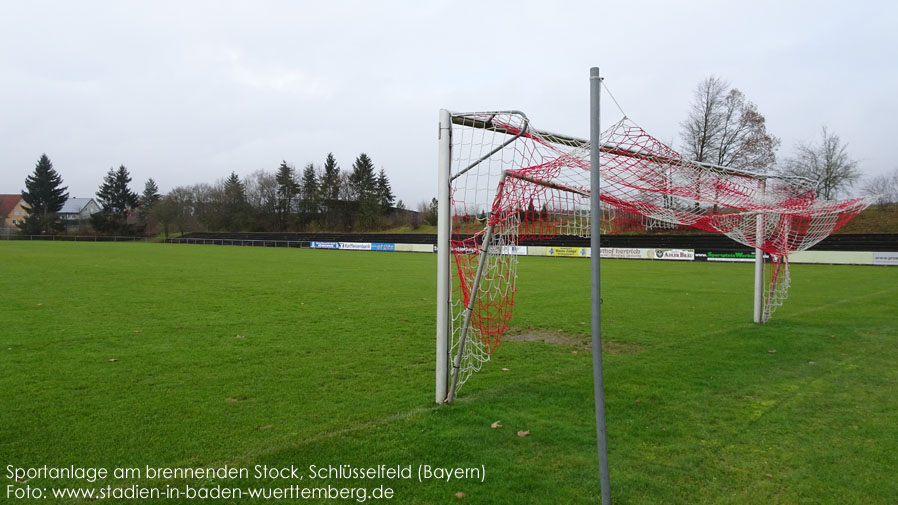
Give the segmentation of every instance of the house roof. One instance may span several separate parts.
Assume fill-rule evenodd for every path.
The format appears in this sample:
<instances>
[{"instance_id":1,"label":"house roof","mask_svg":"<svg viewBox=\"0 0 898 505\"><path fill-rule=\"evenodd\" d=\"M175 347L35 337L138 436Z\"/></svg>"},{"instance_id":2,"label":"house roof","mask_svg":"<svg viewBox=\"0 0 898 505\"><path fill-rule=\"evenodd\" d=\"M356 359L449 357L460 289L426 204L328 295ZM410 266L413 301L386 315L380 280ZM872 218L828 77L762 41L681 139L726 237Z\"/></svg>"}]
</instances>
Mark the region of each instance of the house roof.
<instances>
[{"instance_id":1,"label":"house roof","mask_svg":"<svg viewBox=\"0 0 898 505\"><path fill-rule=\"evenodd\" d=\"M92 198L69 198L64 204L58 213L63 214L75 214L80 213L89 202L93 200Z\"/></svg>"},{"instance_id":2,"label":"house roof","mask_svg":"<svg viewBox=\"0 0 898 505\"><path fill-rule=\"evenodd\" d=\"M19 203L22 199L20 194L0 194L0 216L4 217L9 216Z\"/></svg>"}]
</instances>

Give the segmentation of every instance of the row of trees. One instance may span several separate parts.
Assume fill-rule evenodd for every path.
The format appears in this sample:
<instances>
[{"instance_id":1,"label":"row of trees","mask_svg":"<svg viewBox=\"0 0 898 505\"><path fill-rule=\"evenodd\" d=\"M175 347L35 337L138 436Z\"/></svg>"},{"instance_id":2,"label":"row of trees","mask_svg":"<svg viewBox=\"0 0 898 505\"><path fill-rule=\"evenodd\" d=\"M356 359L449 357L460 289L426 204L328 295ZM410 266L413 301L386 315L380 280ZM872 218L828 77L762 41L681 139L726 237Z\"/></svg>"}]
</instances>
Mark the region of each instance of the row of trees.
<instances>
[{"instance_id":1,"label":"row of trees","mask_svg":"<svg viewBox=\"0 0 898 505\"><path fill-rule=\"evenodd\" d=\"M374 163L365 152L356 158L349 172L342 171L333 154L329 152L321 168L309 162L300 173L285 160L275 172L259 170L242 179L235 173L214 184L199 184L176 187L154 205L150 215L166 231L218 230L237 231L329 231L372 230L414 221L417 215L407 211L401 201L396 202L386 170L375 171Z\"/></svg>"},{"instance_id":2,"label":"row of trees","mask_svg":"<svg viewBox=\"0 0 898 505\"><path fill-rule=\"evenodd\" d=\"M201 230L224 231L252 231L371 230L386 226L419 223L418 213L407 211L402 201L396 202L386 170L375 171L374 161L365 153L358 155L349 172L342 171L333 154L329 152L321 169L309 162L300 174L285 160L275 172L260 170L242 179L235 173L213 184L204 183L177 187L163 196L152 178L146 181L143 193L138 194L130 189L132 179L125 165L107 172L95 197L102 210L90 217L90 224L96 232L129 236L153 230L159 224L167 234L176 227L179 232ZM46 154L37 163L34 173L26 178L23 198L32 210L20 229L27 234L55 233L66 228L57 215L70 195Z\"/></svg>"},{"instance_id":3,"label":"row of trees","mask_svg":"<svg viewBox=\"0 0 898 505\"><path fill-rule=\"evenodd\" d=\"M102 233L132 235L142 232L149 216L150 209L161 197L153 179L149 179L146 184L146 189L142 197L130 190L129 185L132 179L126 167L122 165L116 170L110 168L96 194L96 199L102 210L90 216L90 222L94 230ZM49 234L65 231L66 226L60 218L59 213L68 199L69 195L60 175L54 168L52 162L46 154L41 155L32 174L26 177L25 188L20 195L29 208L28 216L19 227L24 234ZM133 219L134 211L137 211L138 217Z\"/></svg>"}]
</instances>

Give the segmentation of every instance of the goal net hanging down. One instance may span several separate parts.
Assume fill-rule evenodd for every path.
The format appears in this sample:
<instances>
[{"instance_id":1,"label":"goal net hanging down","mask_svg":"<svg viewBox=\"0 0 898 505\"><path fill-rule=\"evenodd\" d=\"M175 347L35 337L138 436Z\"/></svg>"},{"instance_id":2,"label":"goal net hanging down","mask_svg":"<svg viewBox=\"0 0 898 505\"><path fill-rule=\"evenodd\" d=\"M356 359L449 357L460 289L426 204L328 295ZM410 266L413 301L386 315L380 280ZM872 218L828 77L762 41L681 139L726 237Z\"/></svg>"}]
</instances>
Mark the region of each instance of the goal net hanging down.
<instances>
[{"instance_id":1,"label":"goal net hanging down","mask_svg":"<svg viewBox=\"0 0 898 505\"><path fill-rule=\"evenodd\" d=\"M590 233L590 158L589 141L537 130L523 113L517 111L458 113L441 112L441 165L447 165L441 180L441 229L441 237L450 243L440 267L453 271L438 309L437 402L441 402L440 360L448 358L449 380L455 385L448 400L465 380L482 365L499 346L513 312L518 242L549 239L562 235L585 237ZM809 249L853 218L868 205L863 198L840 201L821 201L810 184L688 161L625 117L601 134L601 227L603 234L638 229L691 227L724 235L770 255L769 277L763 291L763 323L784 300L789 286L789 253ZM448 343L440 346L440 332L448 334ZM448 311L441 329L440 310Z\"/></svg>"}]
</instances>

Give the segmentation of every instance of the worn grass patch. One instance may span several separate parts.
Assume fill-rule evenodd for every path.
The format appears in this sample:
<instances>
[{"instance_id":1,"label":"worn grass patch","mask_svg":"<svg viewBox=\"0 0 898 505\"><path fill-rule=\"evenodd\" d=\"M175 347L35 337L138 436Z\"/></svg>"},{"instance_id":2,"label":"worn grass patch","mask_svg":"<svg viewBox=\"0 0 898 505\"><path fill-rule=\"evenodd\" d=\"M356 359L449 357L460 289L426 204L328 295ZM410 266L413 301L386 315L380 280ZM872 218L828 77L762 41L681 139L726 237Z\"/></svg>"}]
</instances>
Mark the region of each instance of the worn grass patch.
<instances>
[{"instance_id":1,"label":"worn grass patch","mask_svg":"<svg viewBox=\"0 0 898 505\"><path fill-rule=\"evenodd\" d=\"M0 503L27 503L8 499L6 466L179 467L353 465L420 465L486 469L485 479L323 479L127 479L94 483L35 479L26 484L43 487L168 486L271 488L287 486L392 487L396 503L558 504L599 502L589 343L588 262L573 259L521 258L513 326L520 329L461 390L455 406L433 406L435 255L416 254L140 244L0 242ZM898 504L898 457L898 268L794 265L791 297L767 326L751 324L752 265L607 260L603 265L603 321L609 448L615 502L630 504L846 504ZM243 498L209 503L280 503L285 500ZM110 503L182 503L172 500L105 500ZM95 503L86 499L42 499L46 503Z\"/></svg>"},{"instance_id":2,"label":"worn grass patch","mask_svg":"<svg viewBox=\"0 0 898 505\"><path fill-rule=\"evenodd\" d=\"M587 334L569 334L559 330L549 329L532 329L510 328L504 337L504 341L538 342L556 344L569 347L575 350L582 350L591 352L592 348L591 335ZM613 354L630 354L638 352L640 348L638 344L608 339L602 339L602 348L604 353Z\"/></svg>"}]
</instances>

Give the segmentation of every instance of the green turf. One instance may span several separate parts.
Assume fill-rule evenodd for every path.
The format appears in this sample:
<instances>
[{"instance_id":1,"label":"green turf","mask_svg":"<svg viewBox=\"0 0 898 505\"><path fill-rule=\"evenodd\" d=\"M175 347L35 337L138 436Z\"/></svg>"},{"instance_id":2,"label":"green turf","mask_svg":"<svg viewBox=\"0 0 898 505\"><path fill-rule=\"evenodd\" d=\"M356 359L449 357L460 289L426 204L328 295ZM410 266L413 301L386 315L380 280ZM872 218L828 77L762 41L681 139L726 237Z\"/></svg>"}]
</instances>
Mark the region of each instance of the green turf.
<instances>
[{"instance_id":1,"label":"green turf","mask_svg":"<svg viewBox=\"0 0 898 505\"><path fill-rule=\"evenodd\" d=\"M589 351L588 262L574 259L523 258L520 264L513 333L546 334L550 342L509 340L461 391L455 406L433 407L435 255L146 244L4 242L0 252L0 503L31 503L7 498L7 466L154 467L334 465L420 465L486 468L485 481L330 480L326 481L122 479L102 485L272 487L290 484L395 488L393 503L591 503L599 500ZM790 298L765 327L751 324L751 265L633 261L603 261L603 304L609 452L615 504L898 503L898 268L795 265ZM35 481L18 486L78 485L77 481ZM247 500L207 500L211 503L243 503Z\"/></svg>"}]
</instances>

